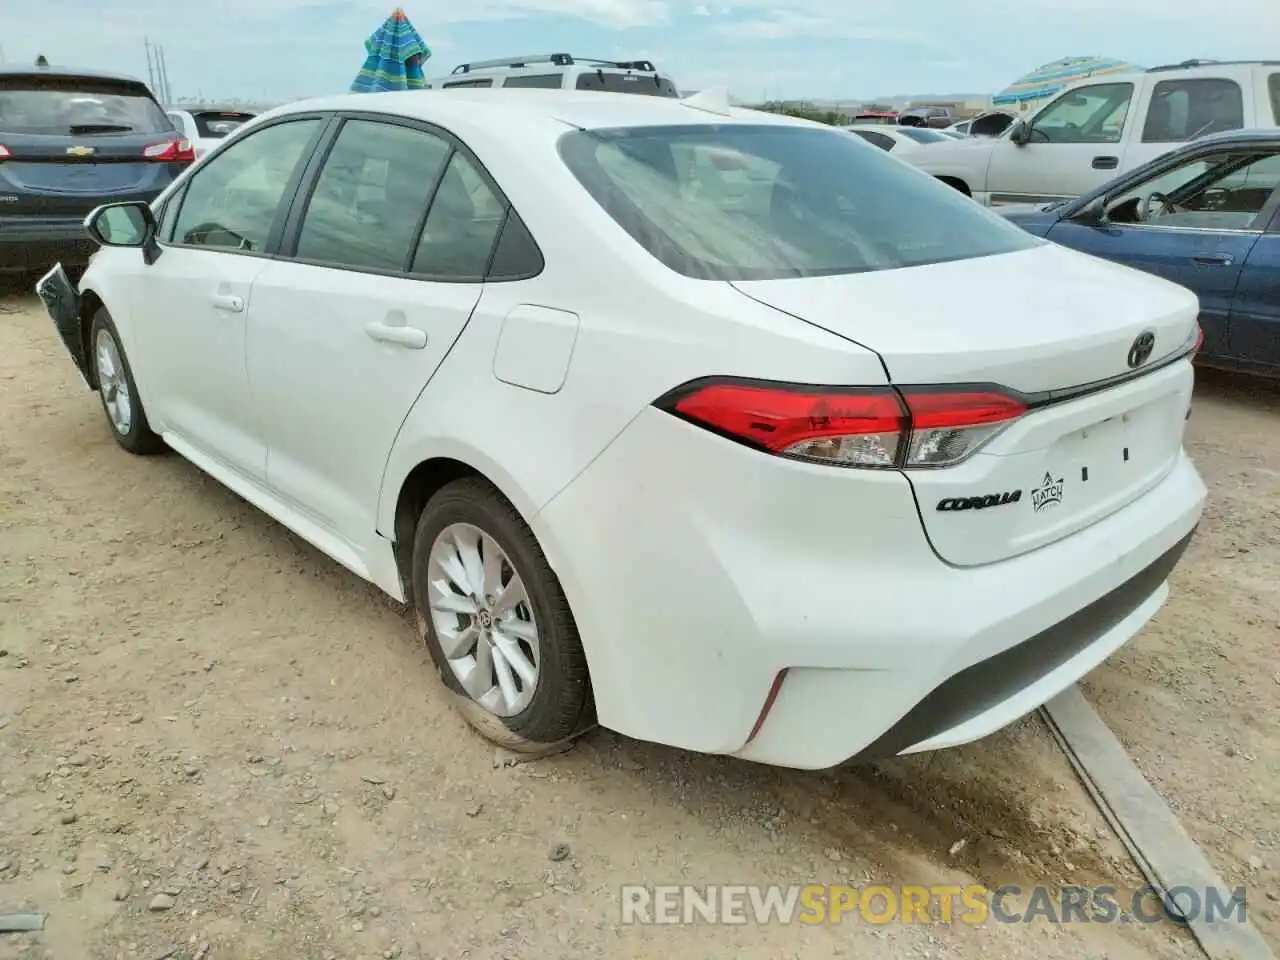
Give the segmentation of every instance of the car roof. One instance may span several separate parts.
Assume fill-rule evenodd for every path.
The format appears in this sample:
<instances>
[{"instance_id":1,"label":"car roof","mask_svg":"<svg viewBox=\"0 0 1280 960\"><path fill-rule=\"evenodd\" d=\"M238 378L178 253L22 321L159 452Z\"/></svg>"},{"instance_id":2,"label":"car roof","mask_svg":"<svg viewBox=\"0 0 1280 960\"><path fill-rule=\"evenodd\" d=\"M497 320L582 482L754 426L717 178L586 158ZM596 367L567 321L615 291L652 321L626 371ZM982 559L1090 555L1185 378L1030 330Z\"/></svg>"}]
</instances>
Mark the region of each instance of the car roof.
<instances>
[{"instance_id":1,"label":"car roof","mask_svg":"<svg viewBox=\"0 0 1280 960\"><path fill-rule=\"evenodd\" d=\"M585 130L640 126L730 124L767 124L818 127L826 125L766 112L730 107L727 115L700 110L681 99L599 91L455 88L436 90L342 95L303 101L276 108L264 117L311 111L354 111L382 113L444 124L455 123L462 126L538 121L561 127L568 124Z\"/></svg>"},{"instance_id":2,"label":"car roof","mask_svg":"<svg viewBox=\"0 0 1280 960\"><path fill-rule=\"evenodd\" d=\"M126 74L88 69L53 66L44 67L4 65L0 67L0 77L52 76L64 79L85 79L118 81L145 85L140 79Z\"/></svg>"}]
</instances>

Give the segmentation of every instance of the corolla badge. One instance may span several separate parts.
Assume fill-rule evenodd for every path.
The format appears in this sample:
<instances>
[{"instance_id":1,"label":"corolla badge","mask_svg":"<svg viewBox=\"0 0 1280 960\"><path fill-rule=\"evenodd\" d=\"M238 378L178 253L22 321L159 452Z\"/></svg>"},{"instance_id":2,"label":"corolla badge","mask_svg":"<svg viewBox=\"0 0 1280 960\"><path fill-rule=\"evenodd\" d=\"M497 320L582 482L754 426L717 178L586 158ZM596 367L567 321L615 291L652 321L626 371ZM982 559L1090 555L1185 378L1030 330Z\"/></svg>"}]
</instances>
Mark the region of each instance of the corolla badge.
<instances>
[{"instance_id":1,"label":"corolla badge","mask_svg":"<svg viewBox=\"0 0 1280 960\"><path fill-rule=\"evenodd\" d=\"M1134 341L1129 350L1127 360L1129 368L1136 369L1148 360L1154 351L1155 343L1155 332L1146 329Z\"/></svg>"}]
</instances>

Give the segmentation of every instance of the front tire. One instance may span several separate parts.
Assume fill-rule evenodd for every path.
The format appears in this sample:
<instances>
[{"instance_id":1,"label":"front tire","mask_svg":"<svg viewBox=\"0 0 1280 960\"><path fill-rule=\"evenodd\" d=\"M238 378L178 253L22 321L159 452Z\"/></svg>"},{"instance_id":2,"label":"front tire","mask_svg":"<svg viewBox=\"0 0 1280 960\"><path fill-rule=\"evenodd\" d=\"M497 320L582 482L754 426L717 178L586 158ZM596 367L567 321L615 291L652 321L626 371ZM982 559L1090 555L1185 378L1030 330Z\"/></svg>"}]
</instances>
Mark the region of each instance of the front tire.
<instances>
[{"instance_id":1,"label":"front tire","mask_svg":"<svg viewBox=\"0 0 1280 960\"><path fill-rule=\"evenodd\" d=\"M449 483L430 499L419 518L414 542L412 575L415 610L419 630L446 685L467 722L486 738L508 749L537 753L556 748L595 725L586 660L567 599L529 527L506 499L485 480L474 476Z\"/></svg>"},{"instance_id":2,"label":"front tire","mask_svg":"<svg viewBox=\"0 0 1280 960\"><path fill-rule=\"evenodd\" d=\"M148 455L158 453L166 449L163 440L151 429L137 389L137 385L113 321L105 308L99 308L94 315L90 332L90 354L95 379L108 423L116 440L123 449L135 455Z\"/></svg>"}]
</instances>

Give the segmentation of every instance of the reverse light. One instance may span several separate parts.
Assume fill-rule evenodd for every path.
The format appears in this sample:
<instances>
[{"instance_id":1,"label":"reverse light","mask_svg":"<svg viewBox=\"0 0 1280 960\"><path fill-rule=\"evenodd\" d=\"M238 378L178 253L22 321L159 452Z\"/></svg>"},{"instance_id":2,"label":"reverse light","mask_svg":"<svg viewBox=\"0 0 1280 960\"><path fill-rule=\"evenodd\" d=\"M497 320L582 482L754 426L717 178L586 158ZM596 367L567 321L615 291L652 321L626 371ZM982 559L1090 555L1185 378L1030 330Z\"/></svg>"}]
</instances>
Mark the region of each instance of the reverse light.
<instances>
[{"instance_id":1,"label":"reverse light","mask_svg":"<svg viewBox=\"0 0 1280 960\"><path fill-rule=\"evenodd\" d=\"M143 148L143 155L146 159L157 162L176 163L192 163L196 159L193 144L185 139L163 141Z\"/></svg>"},{"instance_id":2,"label":"reverse light","mask_svg":"<svg viewBox=\"0 0 1280 960\"><path fill-rule=\"evenodd\" d=\"M811 387L748 381L695 381L661 399L656 405L698 426L777 455L838 466L861 468L943 467L953 465L969 457L1028 409L1022 401L993 387L903 388Z\"/></svg>"}]
</instances>

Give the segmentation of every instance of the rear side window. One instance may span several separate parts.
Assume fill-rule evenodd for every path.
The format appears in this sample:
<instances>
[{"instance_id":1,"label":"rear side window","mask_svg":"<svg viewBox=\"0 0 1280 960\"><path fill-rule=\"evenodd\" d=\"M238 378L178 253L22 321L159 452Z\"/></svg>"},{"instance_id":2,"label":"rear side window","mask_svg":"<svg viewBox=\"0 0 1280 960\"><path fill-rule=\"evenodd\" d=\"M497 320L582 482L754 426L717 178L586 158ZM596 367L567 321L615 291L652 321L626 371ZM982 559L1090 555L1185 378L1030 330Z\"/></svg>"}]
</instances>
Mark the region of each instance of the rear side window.
<instances>
[{"instance_id":1,"label":"rear side window","mask_svg":"<svg viewBox=\"0 0 1280 960\"><path fill-rule=\"evenodd\" d=\"M224 112L203 111L192 114L197 133L200 138L218 139L223 138L248 121L253 118L253 114L234 112Z\"/></svg>"},{"instance_id":2,"label":"rear side window","mask_svg":"<svg viewBox=\"0 0 1280 960\"><path fill-rule=\"evenodd\" d=\"M73 77L24 75L0 77L0 132L52 136L64 135L78 137L127 133L156 134L170 132L173 127L168 117L143 85L126 81Z\"/></svg>"},{"instance_id":3,"label":"rear side window","mask_svg":"<svg viewBox=\"0 0 1280 960\"><path fill-rule=\"evenodd\" d=\"M476 281L485 277L499 232L506 217L506 204L493 191L483 177L463 154L454 152L432 200L411 267L412 273L436 279L454 281Z\"/></svg>"},{"instance_id":4,"label":"rear side window","mask_svg":"<svg viewBox=\"0 0 1280 960\"><path fill-rule=\"evenodd\" d=\"M492 87L493 83L492 78L478 78L472 79L448 82L443 84L443 88L482 87Z\"/></svg>"},{"instance_id":5,"label":"rear side window","mask_svg":"<svg viewBox=\"0 0 1280 960\"><path fill-rule=\"evenodd\" d=\"M559 73L537 75L513 76L505 78L502 84L503 88L525 88L558 89L563 86L563 74Z\"/></svg>"},{"instance_id":6,"label":"rear side window","mask_svg":"<svg viewBox=\"0 0 1280 960\"><path fill-rule=\"evenodd\" d=\"M652 74L633 74L610 72L598 70L580 74L575 87L580 90L592 90L676 98L678 94L673 84L665 78Z\"/></svg>"},{"instance_id":7,"label":"rear side window","mask_svg":"<svg viewBox=\"0 0 1280 960\"><path fill-rule=\"evenodd\" d=\"M178 214L174 232L174 243L258 253L265 248L286 190L300 162L304 160L321 121L305 119L277 124L249 134L240 142L227 145L226 149L192 174Z\"/></svg>"},{"instance_id":8,"label":"rear side window","mask_svg":"<svg viewBox=\"0 0 1280 960\"><path fill-rule=\"evenodd\" d=\"M308 204L297 243L296 256L300 259L358 269L404 271L432 190L451 149L447 142L436 136L410 127L353 119L344 124L326 160Z\"/></svg>"},{"instance_id":9,"label":"rear side window","mask_svg":"<svg viewBox=\"0 0 1280 960\"><path fill-rule=\"evenodd\" d=\"M565 134L559 145L561 157L586 190L633 239L672 270L693 278L735 281L852 274L988 256L1032 248L1043 242L938 180L922 174L877 150L869 150L842 131L786 125L722 124L578 131Z\"/></svg>"},{"instance_id":10,"label":"rear side window","mask_svg":"<svg viewBox=\"0 0 1280 960\"><path fill-rule=\"evenodd\" d=\"M1162 81L1154 87L1143 132L1143 142L1183 142L1208 134L1241 129L1244 125L1242 89L1235 81L1218 78L1200 78Z\"/></svg>"},{"instance_id":11,"label":"rear side window","mask_svg":"<svg viewBox=\"0 0 1280 960\"><path fill-rule=\"evenodd\" d=\"M891 137L879 133L859 130L854 130L853 133L873 145L887 152L891 151L895 145Z\"/></svg>"}]
</instances>

